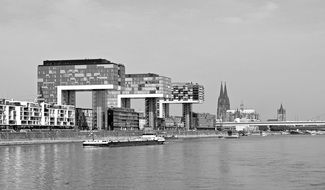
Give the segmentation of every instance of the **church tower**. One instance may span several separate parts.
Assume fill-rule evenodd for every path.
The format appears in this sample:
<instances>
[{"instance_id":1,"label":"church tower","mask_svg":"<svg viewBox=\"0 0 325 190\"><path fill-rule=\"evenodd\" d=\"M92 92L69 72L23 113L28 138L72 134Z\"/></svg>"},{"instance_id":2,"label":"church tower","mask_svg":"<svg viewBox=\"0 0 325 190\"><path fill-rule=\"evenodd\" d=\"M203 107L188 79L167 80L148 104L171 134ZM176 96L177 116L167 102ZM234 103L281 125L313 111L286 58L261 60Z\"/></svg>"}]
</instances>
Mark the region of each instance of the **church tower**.
<instances>
[{"instance_id":1,"label":"church tower","mask_svg":"<svg viewBox=\"0 0 325 190\"><path fill-rule=\"evenodd\" d=\"M219 95L217 109L217 119L224 121L227 121L227 110L231 109L230 108L230 103L227 91L227 87L225 82L225 85L223 89L223 84L221 83L220 93Z\"/></svg>"},{"instance_id":2,"label":"church tower","mask_svg":"<svg viewBox=\"0 0 325 190\"><path fill-rule=\"evenodd\" d=\"M286 110L284 109L282 103L280 107L277 111L277 120L280 121L286 121Z\"/></svg>"}]
</instances>

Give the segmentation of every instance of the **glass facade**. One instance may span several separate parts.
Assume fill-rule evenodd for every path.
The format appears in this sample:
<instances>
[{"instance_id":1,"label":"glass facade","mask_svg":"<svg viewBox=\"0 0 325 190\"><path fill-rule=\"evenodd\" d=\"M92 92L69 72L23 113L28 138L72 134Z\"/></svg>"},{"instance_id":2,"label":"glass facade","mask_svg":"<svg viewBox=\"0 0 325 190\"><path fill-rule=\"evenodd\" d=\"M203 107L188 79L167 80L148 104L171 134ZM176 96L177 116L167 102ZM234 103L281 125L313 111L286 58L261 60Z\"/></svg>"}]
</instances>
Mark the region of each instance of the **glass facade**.
<instances>
[{"instance_id":1,"label":"glass facade","mask_svg":"<svg viewBox=\"0 0 325 190\"><path fill-rule=\"evenodd\" d=\"M80 90L92 91L93 99L92 97L94 128L105 129L105 123L107 123L106 110L109 106L117 106L117 96L124 89L125 83L125 65L113 63L104 59L86 59L84 60L60 60L44 61L43 64L38 66L38 94L42 94L45 102L52 102L70 105L75 105L76 101L75 96L76 91ZM61 95L61 102L58 101L58 86L62 87L67 87L68 90L62 90ZM104 89L106 85L110 85L110 89ZM79 87L83 85L83 88Z\"/></svg>"},{"instance_id":2,"label":"glass facade","mask_svg":"<svg viewBox=\"0 0 325 190\"><path fill-rule=\"evenodd\" d=\"M196 101L200 103L202 103L204 100L204 88L202 85L190 83L172 83L172 94L170 99L168 100L173 101Z\"/></svg>"},{"instance_id":3,"label":"glass facade","mask_svg":"<svg viewBox=\"0 0 325 190\"><path fill-rule=\"evenodd\" d=\"M171 92L171 78L157 75L158 74L149 73L145 74L127 74L125 80L125 89L122 94L163 94L167 96L170 96Z\"/></svg>"},{"instance_id":4,"label":"glass facade","mask_svg":"<svg viewBox=\"0 0 325 190\"><path fill-rule=\"evenodd\" d=\"M124 108L108 108L107 112L108 116L108 126L110 130L118 129L122 130L131 129L139 129L139 113L135 112L134 109Z\"/></svg>"},{"instance_id":5,"label":"glass facade","mask_svg":"<svg viewBox=\"0 0 325 190\"><path fill-rule=\"evenodd\" d=\"M57 102L57 86L67 86L90 85L112 85L115 90L119 90L119 87L124 87L125 80L125 69L124 65L120 64L113 63L104 59L93 59L89 60L64 60L44 61L43 64L38 66L38 94L41 94L41 91L46 102ZM65 104L70 104L75 105L75 95L74 91L68 91L62 94L63 98Z\"/></svg>"}]
</instances>

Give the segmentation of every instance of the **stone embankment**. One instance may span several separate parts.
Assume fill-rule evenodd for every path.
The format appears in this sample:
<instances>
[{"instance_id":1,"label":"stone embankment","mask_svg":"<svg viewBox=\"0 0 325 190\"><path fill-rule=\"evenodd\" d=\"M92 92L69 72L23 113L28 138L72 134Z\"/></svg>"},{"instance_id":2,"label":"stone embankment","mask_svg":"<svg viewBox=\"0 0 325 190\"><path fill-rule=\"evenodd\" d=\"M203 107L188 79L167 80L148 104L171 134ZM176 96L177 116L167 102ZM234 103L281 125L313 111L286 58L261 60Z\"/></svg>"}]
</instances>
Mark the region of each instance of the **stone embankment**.
<instances>
[{"instance_id":1,"label":"stone embankment","mask_svg":"<svg viewBox=\"0 0 325 190\"><path fill-rule=\"evenodd\" d=\"M122 139L129 138L142 135L145 132L141 131L88 131L70 131L54 130L52 131L40 131L18 132L0 132L0 146L17 145L41 144L58 143L72 143L81 142L85 140L89 140L93 138L98 139L108 139L106 138ZM216 137L217 137L216 131L156 131L155 133L161 136L167 137L188 138Z\"/></svg>"}]
</instances>

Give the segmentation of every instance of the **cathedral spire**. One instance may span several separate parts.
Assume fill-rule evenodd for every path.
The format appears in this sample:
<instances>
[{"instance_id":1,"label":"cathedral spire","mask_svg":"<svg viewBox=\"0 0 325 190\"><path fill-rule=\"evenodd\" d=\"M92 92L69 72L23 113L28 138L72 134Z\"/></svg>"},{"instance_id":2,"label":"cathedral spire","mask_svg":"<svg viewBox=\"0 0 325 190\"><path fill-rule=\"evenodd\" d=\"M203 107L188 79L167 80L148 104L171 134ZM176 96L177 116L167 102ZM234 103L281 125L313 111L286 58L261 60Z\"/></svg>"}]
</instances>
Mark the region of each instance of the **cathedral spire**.
<instances>
[{"instance_id":1,"label":"cathedral spire","mask_svg":"<svg viewBox=\"0 0 325 190\"><path fill-rule=\"evenodd\" d=\"M224 97L227 98L228 98L227 90L226 83L225 81L224 93Z\"/></svg>"},{"instance_id":2,"label":"cathedral spire","mask_svg":"<svg viewBox=\"0 0 325 190\"><path fill-rule=\"evenodd\" d=\"M219 98L220 98L224 97L223 86L222 82L221 81L221 85Z\"/></svg>"},{"instance_id":3,"label":"cathedral spire","mask_svg":"<svg viewBox=\"0 0 325 190\"><path fill-rule=\"evenodd\" d=\"M226 82L225 81L224 92L224 96L226 109L229 110L230 108L230 103L227 90Z\"/></svg>"}]
</instances>

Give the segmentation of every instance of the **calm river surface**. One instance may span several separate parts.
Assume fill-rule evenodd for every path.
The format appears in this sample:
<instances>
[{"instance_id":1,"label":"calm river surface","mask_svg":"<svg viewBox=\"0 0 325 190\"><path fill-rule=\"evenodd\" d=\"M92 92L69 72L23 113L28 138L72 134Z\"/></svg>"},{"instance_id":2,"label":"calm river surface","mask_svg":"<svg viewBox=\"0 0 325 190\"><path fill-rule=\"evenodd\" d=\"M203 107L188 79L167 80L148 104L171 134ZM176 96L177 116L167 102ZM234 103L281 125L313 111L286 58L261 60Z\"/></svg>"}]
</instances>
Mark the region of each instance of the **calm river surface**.
<instances>
[{"instance_id":1,"label":"calm river surface","mask_svg":"<svg viewBox=\"0 0 325 190\"><path fill-rule=\"evenodd\" d=\"M231 189L315 189L325 189L325 136L269 136L265 137L244 137L238 140L209 138L186 139L167 142L165 145L109 148L83 148L80 143L15 146L0 147L0 189L90 189Z\"/></svg>"}]
</instances>

